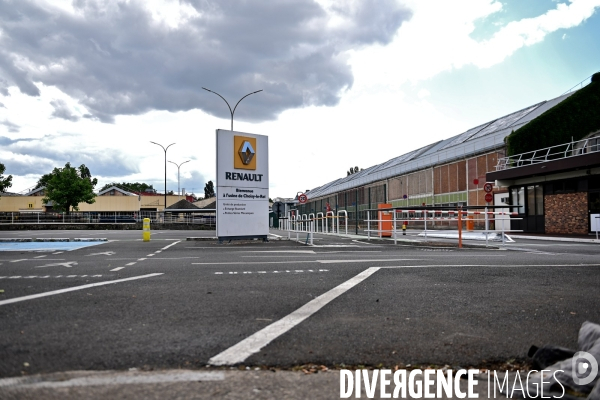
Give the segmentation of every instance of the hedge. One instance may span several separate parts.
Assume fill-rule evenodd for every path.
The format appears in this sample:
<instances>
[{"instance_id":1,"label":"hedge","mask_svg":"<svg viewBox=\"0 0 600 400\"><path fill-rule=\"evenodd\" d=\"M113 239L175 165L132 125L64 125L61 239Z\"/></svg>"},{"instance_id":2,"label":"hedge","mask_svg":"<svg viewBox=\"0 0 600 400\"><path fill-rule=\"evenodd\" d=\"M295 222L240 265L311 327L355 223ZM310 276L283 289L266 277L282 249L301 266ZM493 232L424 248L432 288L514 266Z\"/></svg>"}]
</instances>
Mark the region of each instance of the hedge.
<instances>
[{"instance_id":1,"label":"hedge","mask_svg":"<svg viewBox=\"0 0 600 400\"><path fill-rule=\"evenodd\" d=\"M565 143L580 140L591 133L600 130L600 73L596 73L592 77L590 84L576 92L560 103L506 137L507 153L510 156Z\"/></svg>"}]
</instances>

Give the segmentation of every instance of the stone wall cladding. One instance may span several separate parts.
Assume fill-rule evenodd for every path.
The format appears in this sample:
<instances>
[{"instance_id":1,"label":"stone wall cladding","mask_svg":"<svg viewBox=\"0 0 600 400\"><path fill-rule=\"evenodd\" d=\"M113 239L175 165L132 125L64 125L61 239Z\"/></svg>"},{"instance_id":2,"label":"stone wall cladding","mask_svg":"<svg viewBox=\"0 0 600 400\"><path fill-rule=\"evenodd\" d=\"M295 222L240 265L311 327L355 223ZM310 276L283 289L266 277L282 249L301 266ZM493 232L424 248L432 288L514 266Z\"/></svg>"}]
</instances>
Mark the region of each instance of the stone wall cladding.
<instances>
[{"instance_id":1,"label":"stone wall cladding","mask_svg":"<svg viewBox=\"0 0 600 400\"><path fill-rule=\"evenodd\" d=\"M549 234L588 234L588 228L589 224L588 215L588 194L583 192L581 193L570 193L550 195L544 196L545 218L545 232Z\"/></svg>"}]
</instances>

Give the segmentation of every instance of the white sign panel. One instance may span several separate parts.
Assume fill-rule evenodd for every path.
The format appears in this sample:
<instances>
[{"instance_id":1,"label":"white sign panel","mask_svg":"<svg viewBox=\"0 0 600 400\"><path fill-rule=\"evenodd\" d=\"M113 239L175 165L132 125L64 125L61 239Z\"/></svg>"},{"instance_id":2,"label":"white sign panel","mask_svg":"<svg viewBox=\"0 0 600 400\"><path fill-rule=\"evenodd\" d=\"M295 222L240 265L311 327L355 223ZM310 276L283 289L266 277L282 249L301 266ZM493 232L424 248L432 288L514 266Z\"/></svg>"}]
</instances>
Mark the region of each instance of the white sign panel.
<instances>
[{"instance_id":1,"label":"white sign panel","mask_svg":"<svg viewBox=\"0 0 600 400\"><path fill-rule=\"evenodd\" d=\"M216 192L217 236L222 238L267 237L269 228L269 209L268 136L224 130L217 130L217 188Z\"/></svg>"}]
</instances>

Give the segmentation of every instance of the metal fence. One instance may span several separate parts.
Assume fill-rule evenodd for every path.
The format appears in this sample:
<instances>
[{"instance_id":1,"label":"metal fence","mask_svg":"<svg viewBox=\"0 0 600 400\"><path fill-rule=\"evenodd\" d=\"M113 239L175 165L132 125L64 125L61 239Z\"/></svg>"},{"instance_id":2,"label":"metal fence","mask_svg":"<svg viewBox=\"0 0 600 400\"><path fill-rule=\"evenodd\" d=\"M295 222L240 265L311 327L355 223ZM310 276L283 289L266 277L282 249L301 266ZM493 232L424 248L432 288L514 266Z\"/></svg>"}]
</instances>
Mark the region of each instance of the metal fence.
<instances>
[{"instance_id":1,"label":"metal fence","mask_svg":"<svg viewBox=\"0 0 600 400\"><path fill-rule=\"evenodd\" d=\"M154 212L150 211L138 212L72 212L68 214L55 212L6 212L0 213L0 224L132 224L142 222L145 218L149 218L151 223L170 224L197 224L212 227L216 226L216 219L215 210L193 210L193 212Z\"/></svg>"},{"instance_id":2,"label":"metal fence","mask_svg":"<svg viewBox=\"0 0 600 400\"><path fill-rule=\"evenodd\" d=\"M600 137L593 137L574 141L537 150L498 159L495 171L499 171L514 168L567 158L591 153L600 152Z\"/></svg>"}]
</instances>

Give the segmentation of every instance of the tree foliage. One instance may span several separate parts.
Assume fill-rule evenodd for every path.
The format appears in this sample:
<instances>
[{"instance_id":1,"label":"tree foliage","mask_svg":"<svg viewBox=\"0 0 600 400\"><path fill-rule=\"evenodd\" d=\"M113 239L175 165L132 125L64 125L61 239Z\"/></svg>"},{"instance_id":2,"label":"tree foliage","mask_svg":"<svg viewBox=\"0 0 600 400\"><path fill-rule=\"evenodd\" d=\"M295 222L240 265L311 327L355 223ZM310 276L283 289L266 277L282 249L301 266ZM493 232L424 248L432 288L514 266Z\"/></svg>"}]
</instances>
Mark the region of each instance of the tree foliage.
<instances>
[{"instance_id":1,"label":"tree foliage","mask_svg":"<svg viewBox=\"0 0 600 400\"><path fill-rule=\"evenodd\" d=\"M7 188L11 187L12 185L12 175L9 175L5 177L3 175L5 171L5 167L1 162L0 165L0 192L5 192Z\"/></svg>"},{"instance_id":2,"label":"tree foliage","mask_svg":"<svg viewBox=\"0 0 600 400\"><path fill-rule=\"evenodd\" d=\"M209 180L205 185L204 190L204 198L216 197L215 196L214 185L212 181Z\"/></svg>"},{"instance_id":3,"label":"tree foliage","mask_svg":"<svg viewBox=\"0 0 600 400\"><path fill-rule=\"evenodd\" d=\"M119 183L113 182L105 185L99 190L100 192L113 186L115 186L119 188L130 192L139 193L144 193L148 189L154 190L153 186L145 183L135 182L136 183L125 182Z\"/></svg>"},{"instance_id":4,"label":"tree foliage","mask_svg":"<svg viewBox=\"0 0 600 400\"><path fill-rule=\"evenodd\" d=\"M83 164L77 168L71 166L70 163L66 163L64 168L56 168L49 174L43 176L40 180L45 183L45 196L42 202L47 203L51 201L54 203L53 208L59 211L64 211L68 214L71 210L78 211L79 209L78 204L83 202L90 204L95 203L95 195L93 191L97 181L96 177L92 179L89 169Z\"/></svg>"},{"instance_id":5,"label":"tree foliage","mask_svg":"<svg viewBox=\"0 0 600 400\"><path fill-rule=\"evenodd\" d=\"M576 92L558 104L506 137L507 155L515 155L566 143L579 140L596 131L600 130L600 74L595 74L590 84Z\"/></svg>"}]
</instances>

